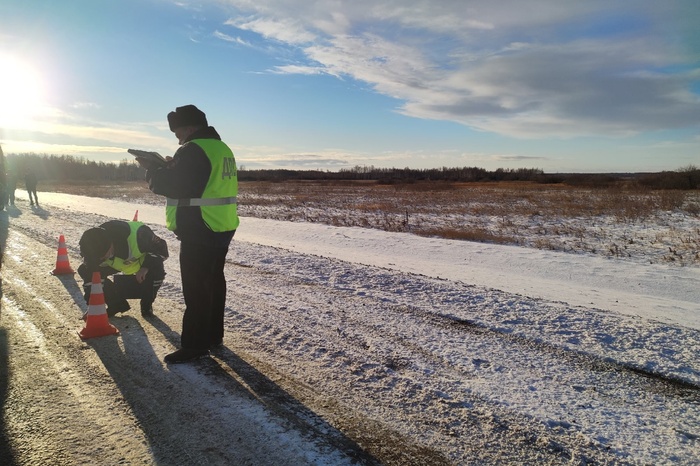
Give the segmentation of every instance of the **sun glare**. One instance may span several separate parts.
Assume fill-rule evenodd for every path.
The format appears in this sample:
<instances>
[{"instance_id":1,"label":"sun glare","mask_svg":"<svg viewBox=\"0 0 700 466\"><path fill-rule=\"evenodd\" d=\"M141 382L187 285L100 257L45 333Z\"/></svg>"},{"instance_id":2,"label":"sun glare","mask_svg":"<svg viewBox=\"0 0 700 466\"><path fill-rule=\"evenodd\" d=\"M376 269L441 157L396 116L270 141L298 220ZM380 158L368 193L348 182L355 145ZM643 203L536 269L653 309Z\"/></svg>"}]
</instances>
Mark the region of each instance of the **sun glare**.
<instances>
[{"instance_id":1,"label":"sun glare","mask_svg":"<svg viewBox=\"0 0 700 466\"><path fill-rule=\"evenodd\" d=\"M30 123L35 116L40 112L44 104L45 94L44 84L40 73L27 62L12 56L0 54L0 126L7 127L23 127Z\"/></svg>"}]
</instances>

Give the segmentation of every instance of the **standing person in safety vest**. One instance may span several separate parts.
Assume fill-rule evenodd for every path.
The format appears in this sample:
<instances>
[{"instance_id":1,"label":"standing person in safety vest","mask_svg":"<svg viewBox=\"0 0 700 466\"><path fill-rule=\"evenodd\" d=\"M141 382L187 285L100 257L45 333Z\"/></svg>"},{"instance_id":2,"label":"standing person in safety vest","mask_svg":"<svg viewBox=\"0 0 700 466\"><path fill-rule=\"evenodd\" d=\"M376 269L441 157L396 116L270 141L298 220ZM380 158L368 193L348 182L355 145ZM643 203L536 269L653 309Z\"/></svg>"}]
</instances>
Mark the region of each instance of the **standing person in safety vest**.
<instances>
[{"instance_id":1,"label":"standing person in safety vest","mask_svg":"<svg viewBox=\"0 0 700 466\"><path fill-rule=\"evenodd\" d=\"M167 243L142 222L113 220L84 232L79 243L83 262L78 268L78 273L84 281L85 301L89 302L91 283L93 272L100 271L103 281L103 291L108 315L112 316L131 309L127 299L140 299L141 314L146 317L153 315L152 305L165 276L163 261L169 257ZM115 275L115 282L108 279L107 275Z\"/></svg>"},{"instance_id":2,"label":"standing person in safety vest","mask_svg":"<svg viewBox=\"0 0 700 466\"><path fill-rule=\"evenodd\" d=\"M226 300L225 259L232 239L239 224L236 200L238 189L237 172L234 154L213 127L209 126L205 114L192 104L177 108L167 116L170 129L176 136L181 146L165 165L155 165L142 158L136 160L147 170L146 177L151 191L166 197L166 226L181 240L180 263L183 294L185 302L180 349L164 357L165 363L182 363L206 356L210 350L223 344L224 326L224 311Z\"/></svg>"}]
</instances>

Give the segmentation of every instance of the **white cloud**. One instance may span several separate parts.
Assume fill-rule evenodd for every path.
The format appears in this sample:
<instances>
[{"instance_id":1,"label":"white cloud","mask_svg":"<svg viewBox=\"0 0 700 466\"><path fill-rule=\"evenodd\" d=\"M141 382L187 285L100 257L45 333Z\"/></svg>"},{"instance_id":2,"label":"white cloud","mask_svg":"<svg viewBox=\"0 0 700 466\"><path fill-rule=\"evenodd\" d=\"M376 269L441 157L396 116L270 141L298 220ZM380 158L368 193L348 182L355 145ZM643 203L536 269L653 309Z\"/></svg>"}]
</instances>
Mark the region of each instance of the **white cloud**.
<instances>
[{"instance_id":1,"label":"white cloud","mask_svg":"<svg viewBox=\"0 0 700 466\"><path fill-rule=\"evenodd\" d=\"M129 154L121 147L98 145L88 145L56 144L37 141L25 140L13 140L11 139L3 142L4 152L8 154L14 154L31 153L60 155L69 154L77 157L86 156L94 156L98 154L109 156L110 160L120 160L130 158Z\"/></svg>"},{"instance_id":2,"label":"white cloud","mask_svg":"<svg viewBox=\"0 0 700 466\"><path fill-rule=\"evenodd\" d=\"M269 0L251 1L228 0L241 13L226 24L300 49L308 61L275 67L278 73L325 74L365 81L378 92L402 101L398 111L412 117L455 121L475 129L520 137L566 137L595 134L622 136L647 131L694 126L700 124L700 100L690 89L698 80L699 68L672 71L693 65L668 35L684 2L620 1L555 2L548 0L507 0L500 2L481 0L394 0L379 2L364 0L346 2Z\"/></svg>"},{"instance_id":3,"label":"white cloud","mask_svg":"<svg viewBox=\"0 0 700 466\"><path fill-rule=\"evenodd\" d=\"M76 113L63 111L57 108L46 108L42 114L35 117L29 126L3 126L0 130L0 138L6 153L14 153L29 152L94 156L103 160L105 154L117 153L118 159L113 157L109 160L119 160L129 157L125 150L130 147L162 151L167 154L174 152L177 146L175 139L163 136L169 133L163 122L136 122L125 124L92 120ZM70 106L79 110L93 107L93 105Z\"/></svg>"},{"instance_id":4,"label":"white cloud","mask_svg":"<svg viewBox=\"0 0 700 466\"><path fill-rule=\"evenodd\" d=\"M240 18L235 20L229 20L224 24L243 30L251 31L257 33L266 38L272 39L294 45L302 45L314 41L317 36L305 30L301 22L286 18L277 19L271 18Z\"/></svg>"},{"instance_id":5,"label":"white cloud","mask_svg":"<svg viewBox=\"0 0 700 466\"><path fill-rule=\"evenodd\" d=\"M218 39L228 42L235 43L246 46L250 47L251 45L250 43L244 40L239 37L234 37L226 34L217 30L218 31L214 31L213 36Z\"/></svg>"},{"instance_id":6,"label":"white cloud","mask_svg":"<svg viewBox=\"0 0 700 466\"><path fill-rule=\"evenodd\" d=\"M329 73L327 69L323 67L316 66L290 65L282 65L274 68L273 73L280 74L295 74L310 75L327 74Z\"/></svg>"}]
</instances>

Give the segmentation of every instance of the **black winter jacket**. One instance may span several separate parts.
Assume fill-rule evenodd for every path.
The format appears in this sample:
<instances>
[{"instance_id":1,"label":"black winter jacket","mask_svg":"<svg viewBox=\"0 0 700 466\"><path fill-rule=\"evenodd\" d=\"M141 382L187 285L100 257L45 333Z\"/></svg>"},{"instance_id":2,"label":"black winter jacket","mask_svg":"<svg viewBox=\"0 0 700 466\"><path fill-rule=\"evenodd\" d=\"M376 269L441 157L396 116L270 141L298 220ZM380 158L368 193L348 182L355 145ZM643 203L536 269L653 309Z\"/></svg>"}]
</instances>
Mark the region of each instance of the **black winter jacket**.
<instances>
[{"instance_id":1,"label":"black winter jacket","mask_svg":"<svg viewBox=\"0 0 700 466\"><path fill-rule=\"evenodd\" d=\"M217 131L211 126L199 130L191 135L188 139L175 153L172 160L162 167L150 167L146 173L146 179L149 184L149 188L153 193L176 199L200 198L203 193L208 182L212 167L208 157L200 146L188 142L194 139L221 139ZM206 224L202 218L200 206L191 206L178 209L176 222L177 228L174 232L181 241L192 242L217 248L219 247L228 248L235 231L221 232L214 232Z\"/></svg>"}]
</instances>

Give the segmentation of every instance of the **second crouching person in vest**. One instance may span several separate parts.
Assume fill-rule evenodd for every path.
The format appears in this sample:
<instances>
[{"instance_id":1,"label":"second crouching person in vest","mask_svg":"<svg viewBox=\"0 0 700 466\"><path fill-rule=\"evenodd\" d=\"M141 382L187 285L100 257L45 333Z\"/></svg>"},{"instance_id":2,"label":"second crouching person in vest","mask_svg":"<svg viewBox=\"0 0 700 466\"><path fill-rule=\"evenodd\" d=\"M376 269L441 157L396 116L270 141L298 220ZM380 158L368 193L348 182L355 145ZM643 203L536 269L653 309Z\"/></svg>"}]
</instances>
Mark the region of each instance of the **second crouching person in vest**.
<instances>
[{"instance_id":1,"label":"second crouching person in vest","mask_svg":"<svg viewBox=\"0 0 700 466\"><path fill-rule=\"evenodd\" d=\"M169 257L167 243L159 237L145 224L135 221L111 220L97 227L86 230L80 238L80 252L84 262L78 267L78 273L84 281L85 301L89 303L92 276L94 271L99 271L102 278L106 311L109 316L128 311L130 307L127 299L140 298L141 315L148 317L153 315L153 303L165 276L163 261ZM108 279L111 274L115 282Z\"/></svg>"},{"instance_id":2,"label":"second crouching person in vest","mask_svg":"<svg viewBox=\"0 0 700 466\"><path fill-rule=\"evenodd\" d=\"M181 243L180 252L181 279L185 306L181 336L181 348L165 357L165 363L180 363L197 359L208 354L210 349L222 345L224 332L224 310L226 302L226 282L224 274L225 259L231 242L239 223L236 198L238 190L237 170L234 155L215 129L208 124L205 114L194 105L185 105L167 115L169 126L181 146L164 166L153 165L142 159L136 159L147 170L146 179L152 192L166 197L166 227L173 231Z\"/></svg>"}]
</instances>

